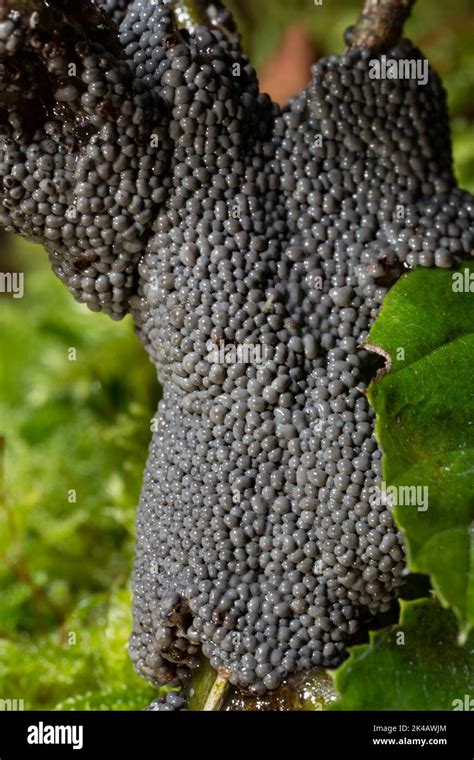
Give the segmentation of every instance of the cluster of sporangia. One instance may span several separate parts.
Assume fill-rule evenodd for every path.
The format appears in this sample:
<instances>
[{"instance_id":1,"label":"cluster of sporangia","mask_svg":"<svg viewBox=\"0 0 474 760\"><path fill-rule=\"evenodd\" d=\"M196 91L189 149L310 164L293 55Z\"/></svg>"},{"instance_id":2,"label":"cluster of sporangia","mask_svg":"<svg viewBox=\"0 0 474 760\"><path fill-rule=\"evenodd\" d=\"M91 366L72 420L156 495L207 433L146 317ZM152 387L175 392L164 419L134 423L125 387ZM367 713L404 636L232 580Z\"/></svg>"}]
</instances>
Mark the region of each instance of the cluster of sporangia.
<instances>
[{"instance_id":1,"label":"cluster of sporangia","mask_svg":"<svg viewBox=\"0 0 474 760\"><path fill-rule=\"evenodd\" d=\"M404 270L418 265L448 267L473 248L474 199L454 185L444 91L433 70L425 87L410 79L380 80L369 77L369 62L375 51L356 50L320 61L313 69L311 85L282 110L261 92L229 16L216 2L208 5L206 25L181 28L174 2L99 2L120 21L120 45L114 42L112 24L83 4L60 0L35 12L11 14L0 23L2 138L0 143L1 225L46 245L53 269L78 300L117 319L130 311L163 385L139 507L131 656L138 673L155 683L176 683L197 661L201 650L219 672L255 695L277 687L286 675L315 666L335 666L363 618L388 609L402 582L404 559L401 537L383 499L370 499L380 481L381 454L373 435L373 416L365 395L368 352L361 347L388 289ZM392 59L421 57L406 40L388 54ZM159 709L179 709L183 699L174 693Z\"/></svg>"}]
</instances>

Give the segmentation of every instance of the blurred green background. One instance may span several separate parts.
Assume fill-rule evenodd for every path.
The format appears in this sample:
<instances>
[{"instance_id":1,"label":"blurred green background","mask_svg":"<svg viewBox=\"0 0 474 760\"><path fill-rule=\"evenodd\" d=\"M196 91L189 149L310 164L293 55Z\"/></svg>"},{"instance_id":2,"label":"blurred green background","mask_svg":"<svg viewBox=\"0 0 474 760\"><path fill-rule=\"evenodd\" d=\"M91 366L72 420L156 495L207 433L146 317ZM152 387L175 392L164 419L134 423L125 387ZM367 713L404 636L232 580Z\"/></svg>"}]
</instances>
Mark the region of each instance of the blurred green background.
<instances>
[{"instance_id":1,"label":"blurred green background","mask_svg":"<svg viewBox=\"0 0 474 760\"><path fill-rule=\"evenodd\" d=\"M150 422L159 397L155 374L135 336L129 318L118 324L75 303L61 284L51 275L46 256L36 246L5 236L0 239L0 270L25 272L25 297L21 301L0 294L0 493L0 607L0 700L23 700L24 709L142 709L159 693L134 675L125 649L131 626L129 579L133 559L134 517L150 434ZM273 94L281 91L280 72L301 56L298 34L313 57L343 51L342 31L356 19L362 3L345 0L324 0L322 7L309 0L242 0L228 4L239 20L248 52ZM474 192L474 17L471 0L451 0L450 4L420 0L405 32L419 45L442 76L449 95L456 173L461 185ZM297 24L296 36L288 38L279 59L275 58L286 29ZM76 351L76 361L70 361L70 348Z\"/></svg>"}]
</instances>

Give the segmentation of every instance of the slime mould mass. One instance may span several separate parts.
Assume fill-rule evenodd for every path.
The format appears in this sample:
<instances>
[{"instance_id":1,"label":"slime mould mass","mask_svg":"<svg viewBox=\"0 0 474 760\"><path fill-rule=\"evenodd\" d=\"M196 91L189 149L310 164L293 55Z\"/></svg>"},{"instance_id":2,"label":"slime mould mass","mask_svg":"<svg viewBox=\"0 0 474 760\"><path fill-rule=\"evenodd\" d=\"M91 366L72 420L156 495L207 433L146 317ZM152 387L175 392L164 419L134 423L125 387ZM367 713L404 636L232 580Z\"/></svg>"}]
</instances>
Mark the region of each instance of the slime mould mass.
<instances>
[{"instance_id":1,"label":"slime mould mass","mask_svg":"<svg viewBox=\"0 0 474 760\"><path fill-rule=\"evenodd\" d=\"M313 67L311 84L283 109L259 92L256 75L243 52L230 15L217 3L200 3L203 18L183 29L174 2L97 2L121 23L120 28L90 4L16 1L0 22L1 79L0 224L45 246L54 271L79 301L118 320L131 311L138 334L157 369L164 391L156 416L138 512L131 657L138 673L155 684L181 682L202 651L216 670L256 696L277 687L285 676L317 666L336 666L363 618L388 608L401 586L404 569L403 543L387 505L369 498L380 478L381 453L373 434L374 417L364 393L369 376L367 352L361 347L389 287L409 267L449 267L472 251L474 236L474 201L454 183L445 92L432 69L428 81L371 79L368 65L375 51L355 50L321 60ZM387 53L393 59L421 59L421 53L405 40ZM155 709L178 709L183 699L174 693Z\"/></svg>"}]
</instances>

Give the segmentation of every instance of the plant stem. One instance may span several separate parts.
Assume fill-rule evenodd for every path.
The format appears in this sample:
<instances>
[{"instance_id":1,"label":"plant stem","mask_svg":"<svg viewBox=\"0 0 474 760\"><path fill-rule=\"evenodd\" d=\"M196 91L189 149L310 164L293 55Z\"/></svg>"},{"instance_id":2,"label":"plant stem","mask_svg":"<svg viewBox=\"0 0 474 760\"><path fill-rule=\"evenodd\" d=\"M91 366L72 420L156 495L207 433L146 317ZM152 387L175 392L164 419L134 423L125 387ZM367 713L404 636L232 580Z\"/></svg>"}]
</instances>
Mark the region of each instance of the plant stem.
<instances>
[{"instance_id":1,"label":"plant stem","mask_svg":"<svg viewBox=\"0 0 474 760\"><path fill-rule=\"evenodd\" d=\"M205 703L203 707L203 711L219 711L223 704L227 691L230 682L223 676L217 675L213 685L208 695Z\"/></svg>"},{"instance_id":2,"label":"plant stem","mask_svg":"<svg viewBox=\"0 0 474 760\"><path fill-rule=\"evenodd\" d=\"M190 33L194 32L195 28L200 25L205 25L207 22L207 18L198 0L172 0L170 6L174 13L178 26L186 28Z\"/></svg>"},{"instance_id":3,"label":"plant stem","mask_svg":"<svg viewBox=\"0 0 474 760\"><path fill-rule=\"evenodd\" d=\"M356 24L350 31L348 42L348 49L363 48L369 48L388 49L396 45L402 35L403 27L411 12L415 0L365 0L364 8Z\"/></svg>"}]
</instances>

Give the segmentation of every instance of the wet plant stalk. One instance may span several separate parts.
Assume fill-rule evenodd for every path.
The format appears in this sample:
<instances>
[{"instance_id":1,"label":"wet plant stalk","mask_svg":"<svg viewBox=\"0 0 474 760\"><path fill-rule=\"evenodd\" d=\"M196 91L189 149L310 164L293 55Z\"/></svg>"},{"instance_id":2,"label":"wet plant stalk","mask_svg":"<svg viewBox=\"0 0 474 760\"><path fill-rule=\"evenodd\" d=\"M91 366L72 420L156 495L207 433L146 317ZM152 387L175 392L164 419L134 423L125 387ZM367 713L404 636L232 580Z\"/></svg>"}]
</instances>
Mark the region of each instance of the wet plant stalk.
<instances>
[{"instance_id":1,"label":"wet plant stalk","mask_svg":"<svg viewBox=\"0 0 474 760\"><path fill-rule=\"evenodd\" d=\"M364 8L358 20L351 31L348 43L348 49L363 48L376 48L389 49L398 43L403 31L403 27L409 16L416 0L365 0Z\"/></svg>"},{"instance_id":2,"label":"wet plant stalk","mask_svg":"<svg viewBox=\"0 0 474 760\"><path fill-rule=\"evenodd\" d=\"M203 711L218 711L222 708L227 692L229 685L228 679L222 676L218 675L217 676L214 683L208 695L205 703L203 707Z\"/></svg>"}]
</instances>

